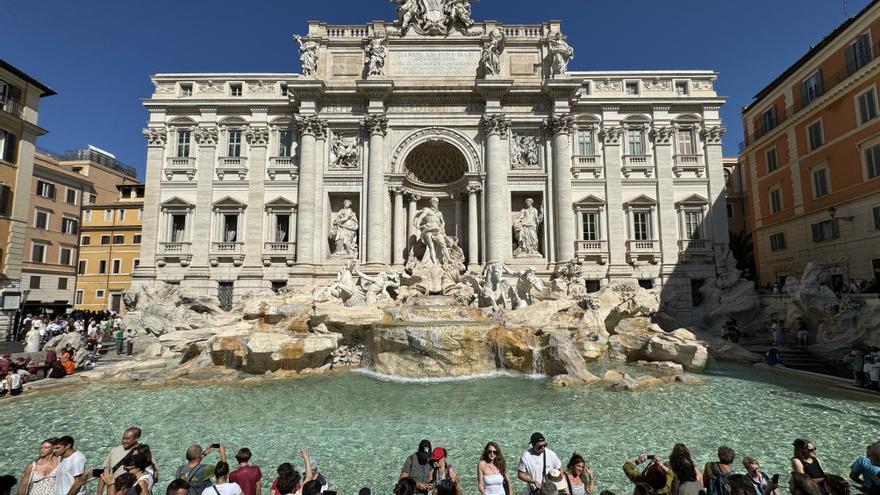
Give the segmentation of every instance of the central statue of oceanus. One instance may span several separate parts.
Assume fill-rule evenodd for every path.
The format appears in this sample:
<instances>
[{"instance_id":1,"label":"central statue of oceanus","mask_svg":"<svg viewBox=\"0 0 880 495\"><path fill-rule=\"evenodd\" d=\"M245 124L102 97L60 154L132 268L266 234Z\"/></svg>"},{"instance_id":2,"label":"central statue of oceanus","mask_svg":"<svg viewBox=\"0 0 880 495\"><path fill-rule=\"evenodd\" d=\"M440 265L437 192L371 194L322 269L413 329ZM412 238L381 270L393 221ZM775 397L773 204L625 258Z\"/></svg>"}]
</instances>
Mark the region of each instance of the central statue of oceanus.
<instances>
[{"instance_id":1,"label":"central statue of oceanus","mask_svg":"<svg viewBox=\"0 0 880 495\"><path fill-rule=\"evenodd\" d=\"M399 34L404 36L410 27L415 27L420 34L433 35L446 35L456 29L460 29L466 34L479 34L469 32L474 24L471 12L471 0L388 0L397 3L398 19L396 23L399 29Z\"/></svg>"},{"instance_id":2,"label":"central statue of oceanus","mask_svg":"<svg viewBox=\"0 0 880 495\"><path fill-rule=\"evenodd\" d=\"M439 209L439 199L435 197L430 199L430 206L424 208L415 215L413 225L418 235L410 249L407 266L407 270L411 272L413 276L421 280L419 284L426 292L436 293L459 282L465 269L464 261L465 257L457 239L446 234L446 226L443 214Z\"/></svg>"}]
</instances>

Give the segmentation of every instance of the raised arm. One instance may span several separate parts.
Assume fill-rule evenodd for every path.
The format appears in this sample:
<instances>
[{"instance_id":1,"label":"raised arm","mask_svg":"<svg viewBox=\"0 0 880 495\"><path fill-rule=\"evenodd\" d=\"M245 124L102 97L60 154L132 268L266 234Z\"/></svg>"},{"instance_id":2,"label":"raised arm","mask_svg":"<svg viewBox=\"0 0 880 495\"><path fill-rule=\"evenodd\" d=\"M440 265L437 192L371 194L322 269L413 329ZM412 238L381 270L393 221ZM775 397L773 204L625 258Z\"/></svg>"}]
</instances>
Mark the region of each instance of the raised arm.
<instances>
[{"instance_id":1,"label":"raised arm","mask_svg":"<svg viewBox=\"0 0 880 495\"><path fill-rule=\"evenodd\" d=\"M26 495L29 487L29 483L33 466L33 463L30 463L25 469L21 479L17 493L19 495Z\"/></svg>"}]
</instances>

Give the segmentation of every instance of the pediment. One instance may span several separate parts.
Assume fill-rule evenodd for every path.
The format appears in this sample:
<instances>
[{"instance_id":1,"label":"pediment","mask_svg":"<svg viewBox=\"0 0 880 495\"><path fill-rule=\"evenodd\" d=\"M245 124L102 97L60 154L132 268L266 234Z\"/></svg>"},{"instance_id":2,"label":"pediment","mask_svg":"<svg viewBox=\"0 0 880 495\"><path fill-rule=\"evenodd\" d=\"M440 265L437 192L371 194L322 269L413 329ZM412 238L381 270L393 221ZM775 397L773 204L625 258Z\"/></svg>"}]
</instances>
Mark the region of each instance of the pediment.
<instances>
[{"instance_id":1,"label":"pediment","mask_svg":"<svg viewBox=\"0 0 880 495\"><path fill-rule=\"evenodd\" d=\"M195 205L175 196L161 203L160 206L166 208L194 208Z\"/></svg>"},{"instance_id":2,"label":"pediment","mask_svg":"<svg viewBox=\"0 0 880 495\"><path fill-rule=\"evenodd\" d=\"M227 196L217 201L212 205L215 207L226 207L241 208L245 208L248 206L241 202L236 199L229 196Z\"/></svg>"},{"instance_id":3,"label":"pediment","mask_svg":"<svg viewBox=\"0 0 880 495\"><path fill-rule=\"evenodd\" d=\"M575 203L576 206L603 206L607 203L604 200L593 195L587 195L586 197L582 198Z\"/></svg>"},{"instance_id":4,"label":"pediment","mask_svg":"<svg viewBox=\"0 0 880 495\"><path fill-rule=\"evenodd\" d=\"M708 200L705 198L697 194L693 194L676 203L678 205L698 205L702 206L708 204Z\"/></svg>"},{"instance_id":5,"label":"pediment","mask_svg":"<svg viewBox=\"0 0 880 495\"><path fill-rule=\"evenodd\" d=\"M270 201L265 204L266 208L272 208L276 209L287 208L296 208L297 204L284 197L277 197L271 201Z\"/></svg>"},{"instance_id":6,"label":"pediment","mask_svg":"<svg viewBox=\"0 0 880 495\"><path fill-rule=\"evenodd\" d=\"M657 201L645 195L639 195L624 203L630 205L656 205Z\"/></svg>"}]
</instances>

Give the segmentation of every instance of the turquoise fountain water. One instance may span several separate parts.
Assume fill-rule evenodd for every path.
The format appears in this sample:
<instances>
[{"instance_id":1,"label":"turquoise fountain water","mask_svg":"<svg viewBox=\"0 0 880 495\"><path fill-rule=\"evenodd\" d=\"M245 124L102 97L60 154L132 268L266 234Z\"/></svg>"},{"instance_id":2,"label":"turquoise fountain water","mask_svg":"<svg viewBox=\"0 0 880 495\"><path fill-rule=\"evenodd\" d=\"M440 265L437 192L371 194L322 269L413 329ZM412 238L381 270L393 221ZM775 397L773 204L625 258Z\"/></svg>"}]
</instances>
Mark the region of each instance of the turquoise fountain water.
<instances>
[{"instance_id":1,"label":"turquoise fountain water","mask_svg":"<svg viewBox=\"0 0 880 495\"><path fill-rule=\"evenodd\" d=\"M99 464L126 426L139 425L159 464L162 491L189 444L225 441L231 457L243 445L251 448L269 483L279 463L293 459L293 452L303 447L312 453L334 488L347 495L364 486L372 487L375 493L389 493L404 460L423 437L446 447L468 494L476 493L475 463L486 440L496 440L502 447L513 477L518 458L533 431L541 431L565 463L573 451L583 454L596 472L597 488L628 494L631 489L621 471L622 462L643 452L667 456L674 442L688 443L697 463L712 460L719 443L734 447L739 461L746 455L757 457L770 473L787 473L793 438L806 435L815 442L827 471L847 475L849 463L874 439L880 425L880 406L832 397L810 386L749 368L722 367L710 373L708 385L670 385L638 393L618 393L589 388L551 390L542 380L502 377L447 383L393 383L354 373L257 384L146 389L129 386L99 386L0 405L0 473L19 474L44 437L71 433L91 466Z\"/></svg>"}]
</instances>

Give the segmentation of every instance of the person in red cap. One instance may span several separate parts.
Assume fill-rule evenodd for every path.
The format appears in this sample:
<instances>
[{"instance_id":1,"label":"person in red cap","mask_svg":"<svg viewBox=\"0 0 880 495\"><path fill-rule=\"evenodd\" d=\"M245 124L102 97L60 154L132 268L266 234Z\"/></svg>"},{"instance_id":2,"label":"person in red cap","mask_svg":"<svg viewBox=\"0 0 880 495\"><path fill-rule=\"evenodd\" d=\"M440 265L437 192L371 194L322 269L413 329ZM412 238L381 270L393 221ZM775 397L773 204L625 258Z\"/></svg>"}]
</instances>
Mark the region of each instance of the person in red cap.
<instances>
[{"instance_id":1,"label":"person in red cap","mask_svg":"<svg viewBox=\"0 0 880 495\"><path fill-rule=\"evenodd\" d=\"M433 486L435 491L438 486L445 480L452 482L455 487L455 493L461 494L457 475L452 465L447 462L447 452L445 448L441 447L437 447L433 449L431 460L432 470L429 476L429 485Z\"/></svg>"}]
</instances>

